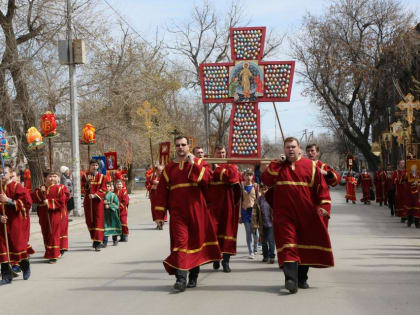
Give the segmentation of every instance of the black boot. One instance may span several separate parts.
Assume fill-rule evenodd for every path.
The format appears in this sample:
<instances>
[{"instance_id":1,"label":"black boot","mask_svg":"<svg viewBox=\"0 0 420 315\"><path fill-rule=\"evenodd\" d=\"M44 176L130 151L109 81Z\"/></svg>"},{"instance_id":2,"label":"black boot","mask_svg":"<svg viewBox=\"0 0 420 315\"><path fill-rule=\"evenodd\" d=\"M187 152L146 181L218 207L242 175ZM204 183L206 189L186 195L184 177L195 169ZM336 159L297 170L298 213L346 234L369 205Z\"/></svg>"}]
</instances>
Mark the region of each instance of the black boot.
<instances>
[{"instance_id":1,"label":"black boot","mask_svg":"<svg viewBox=\"0 0 420 315\"><path fill-rule=\"evenodd\" d=\"M113 241L113 245L116 246L118 245L118 236L117 235L113 235L112 237Z\"/></svg>"},{"instance_id":2,"label":"black boot","mask_svg":"<svg viewBox=\"0 0 420 315\"><path fill-rule=\"evenodd\" d=\"M177 270L175 271L176 281L174 285L174 289L180 292L181 292L185 291L186 287L186 285L187 271L181 270Z\"/></svg>"},{"instance_id":3,"label":"black boot","mask_svg":"<svg viewBox=\"0 0 420 315\"><path fill-rule=\"evenodd\" d=\"M298 288L305 289L309 288L309 286L307 282L308 277L307 275L309 270L309 266L298 265Z\"/></svg>"},{"instance_id":4,"label":"black boot","mask_svg":"<svg viewBox=\"0 0 420 315\"><path fill-rule=\"evenodd\" d=\"M12 282L13 278L12 270L9 264L10 263L1 263L1 273L2 279L0 282L0 286L2 285L9 284Z\"/></svg>"},{"instance_id":5,"label":"black boot","mask_svg":"<svg viewBox=\"0 0 420 315\"><path fill-rule=\"evenodd\" d=\"M409 215L407 219L407 227L411 227L412 223L413 223L414 219L412 215Z\"/></svg>"},{"instance_id":6,"label":"black boot","mask_svg":"<svg viewBox=\"0 0 420 315\"><path fill-rule=\"evenodd\" d=\"M19 264L23 274L23 280L28 280L31 274L30 265L30 263L28 259L23 259Z\"/></svg>"},{"instance_id":7,"label":"black boot","mask_svg":"<svg viewBox=\"0 0 420 315\"><path fill-rule=\"evenodd\" d=\"M222 262L223 272L228 273L232 272L231 271L229 264L230 258L231 255L226 253L223 253L223 258Z\"/></svg>"},{"instance_id":8,"label":"black boot","mask_svg":"<svg viewBox=\"0 0 420 315\"><path fill-rule=\"evenodd\" d=\"M128 242L128 235L121 235L120 242Z\"/></svg>"},{"instance_id":9,"label":"black boot","mask_svg":"<svg viewBox=\"0 0 420 315\"><path fill-rule=\"evenodd\" d=\"M105 248L107 247L108 241L108 236L104 236L104 240L102 244L102 247Z\"/></svg>"},{"instance_id":10,"label":"black boot","mask_svg":"<svg viewBox=\"0 0 420 315\"><path fill-rule=\"evenodd\" d=\"M218 270L220 267L220 261L214 261L213 264L213 268L214 270Z\"/></svg>"},{"instance_id":11,"label":"black boot","mask_svg":"<svg viewBox=\"0 0 420 315\"><path fill-rule=\"evenodd\" d=\"M297 292L298 290L298 262L285 262L283 265L283 269L285 276L285 288L290 291L289 292L293 294Z\"/></svg>"},{"instance_id":12,"label":"black boot","mask_svg":"<svg viewBox=\"0 0 420 315\"><path fill-rule=\"evenodd\" d=\"M94 245L93 246L96 252L97 250L98 252L102 250L100 249L104 247L103 246L102 243L98 241L94 241Z\"/></svg>"},{"instance_id":13,"label":"black boot","mask_svg":"<svg viewBox=\"0 0 420 315\"><path fill-rule=\"evenodd\" d=\"M416 228L420 228L420 219L418 218L414 218L414 223Z\"/></svg>"},{"instance_id":14,"label":"black boot","mask_svg":"<svg viewBox=\"0 0 420 315\"><path fill-rule=\"evenodd\" d=\"M187 286L187 288L195 288L197 285L197 281L200 270L200 267L198 266L190 270L189 271L189 278Z\"/></svg>"}]
</instances>

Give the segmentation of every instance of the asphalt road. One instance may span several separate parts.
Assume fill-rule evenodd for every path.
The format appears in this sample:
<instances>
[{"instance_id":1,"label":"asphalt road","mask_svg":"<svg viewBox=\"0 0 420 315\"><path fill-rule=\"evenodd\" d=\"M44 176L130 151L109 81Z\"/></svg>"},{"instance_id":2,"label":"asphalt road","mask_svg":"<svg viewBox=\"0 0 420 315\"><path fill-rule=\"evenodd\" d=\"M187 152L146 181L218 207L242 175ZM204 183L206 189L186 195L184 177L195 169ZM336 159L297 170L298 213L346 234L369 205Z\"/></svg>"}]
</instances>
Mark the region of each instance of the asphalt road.
<instances>
[{"instance_id":1,"label":"asphalt road","mask_svg":"<svg viewBox=\"0 0 420 315\"><path fill-rule=\"evenodd\" d=\"M32 258L32 277L27 281L18 278L10 285L0 287L0 314L43 314L77 315L92 314L200 314L323 314L420 314L420 230L406 227L396 218L390 217L388 209L374 205L346 204L341 188L332 192L333 206L330 230L335 258L336 267L328 269L310 269L309 288L290 296L284 289L284 278L277 265L261 263L262 256L258 255L256 260L248 260L243 226L239 226L238 255L231 260L232 273L228 274L213 271L210 264L202 267L197 288L189 289L183 293L174 293L172 289L174 278L166 274L161 261L169 254L169 240L168 229L161 231L155 230L151 218L149 203L142 192L135 194L129 210L129 220L130 234L128 243L121 243L116 247L110 246L100 252L93 251L83 218L74 218L70 225L70 251L55 265L48 265L43 258L43 247L38 225L33 217L31 242L37 252Z\"/></svg>"}]
</instances>

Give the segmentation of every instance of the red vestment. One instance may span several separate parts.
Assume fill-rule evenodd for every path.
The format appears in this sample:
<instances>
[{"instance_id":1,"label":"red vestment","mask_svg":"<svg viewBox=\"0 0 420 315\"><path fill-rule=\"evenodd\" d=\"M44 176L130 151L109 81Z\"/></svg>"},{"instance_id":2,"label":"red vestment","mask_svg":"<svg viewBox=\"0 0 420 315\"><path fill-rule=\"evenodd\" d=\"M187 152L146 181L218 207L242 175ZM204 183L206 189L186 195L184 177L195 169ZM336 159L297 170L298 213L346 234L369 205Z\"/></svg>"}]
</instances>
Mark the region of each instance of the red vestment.
<instances>
[{"instance_id":1,"label":"red vestment","mask_svg":"<svg viewBox=\"0 0 420 315\"><path fill-rule=\"evenodd\" d=\"M346 193L345 198L352 201L356 201L356 192L357 182L354 176L345 176L346 182Z\"/></svg>"},{"instance_id":2,"label":"red vestment","mask_svg":"<svg viewBox=\"0 0 420 315\"><path fill-rule=\"evenodd\" d=\"M24 172L24 186L30 193L32 190L32 184L31 173L29 169L27 167Z\"/></svg>"},{"instance_id":3,"label":"red vestment","mask_svg":"<svg viewBox=\"0 0 420 315\"><path fill-rule=\"evenodd\" d=\"M377 170L374 174L374 178L376 197L376 202L378 203L385 202L387 198L386 197L386 180L387 176L385 171L381 170Z\"/></svg>"},{"instance_id":4,"label":"red vestment","mask_svg":"<svg viewBox=\"0 0 420 315\"><path fill-rule=\"evenodd\" d=\"M395 188L395 206L396 216L402 217L403 218L407 218L407 211L406 207L408 196L407 185L407 174L405 169L403 170L396 170L393 172L392 179L393 184L394 182Z\"/></svg>"},{"instance_id":5,"label":"red vestment","mask_svg":"<svg viewBox=\"0 0 420 315\"><path fill-rule=\"evenodd\" d=\"M340 182L340 178L341 178L338 172L337 172L332 168L328 165L319 160L316 161L316 166L322 170L326 171L328 174L323 176L329 186L334 187Z\"/></svg>"},{"instance_id":6,"label":"red vestment","mask_svg":"<svg viewBox=\"0 0 420 315\"><path fill-rule=\"evenodd\" d=\"M241 190L239 184L239 172L236 165L228 164L220 164L213 172L212 179L206 193L208 206L211 212L215 231L216 232L221 252L234 255L236 254L236 247L239 218L240 204L240 198ZM235 197L235 185L238 189Z\"/></svg>"},{"instance_id":7,"label":"red vestment","mask_svg":"<svg viewBox=\"0 0 420 315\"><path fill-rule=\"evenodd\" d=\"M83 203L84 207L85 217L86 223L90 233L91 239L94 241L103 242L104 234L104 199L106 191L106 185L105 176L98 172L95 176L87 174L82 177L81 183L84 188L85 186L85 194ZM89 198L89 194L95 195L95 197L91 199Z\"/></svg>"},{"instance_id":8,"label":"red vestment","mask_svg":"<svg viewBox=\"0 0 420 315\"><path fill-rule=\"evenodd\" d=\"M167 209L169 210L170 216L170 223L171 253L164 261L164 266L169 274L174 274L176 269L181 270L189 270L203 264L221 259L221 254L218 243L216 234L213 227L210 214L207 207L201 186L207 186L211 179L211 175L205 167L206 163L201 159L195 159L193 165L186 161L178 162L169 162L165 167L157 188L157 195L155 208L160 220L163 220Z\"/></svg>"},{"instance_id":9,"label":"red vestment","mask_svg":"<svg viewBox=\"0 0 420 315\"><path fill-rule=\"evenodd\" d=\"M330 267L334 265L332 250L327 225L321 213L330 214L331 201L328 187L322 174L316 166L316 162L302 157L294 163L287 161L280 163L272 161L262 175L262 182L268 186L275 186L272 194L273 224L275 239L278 255L278 262L281 267L286 262L298 262L302 265L308 265L314 267Z\"/></svg>"},{"instance_id":10,"label":"red vestment","mask_svg":"<svg viewBox=\"0 0 420 315\"><path fill-rule=\"evenodd\" d=\"M50 185L44 193L39 187L32 194L32 196L34 203L38 204L37 210L45 247L45 251L44 258L49 259L58 259L61 255L60 250L68 250L67 230L68 230L67 206L67 202L70 198L70 194L64 185L58 184L60 185ZM43 202L46 200L48 201L48 206Z\"/></svg>"},{"instance_id":11,"label":"red vestment","mask_svg":"<svg viewBox=\"0 0 420 315\"><path fill-rule=\"evenodd\" d=\"M414 182L411 183L407 182L407 201L405 205L405 208L407 215L410 215L420 219L420 209L419 192L419 188L418 183Z\"/></svg>"},{"instance_id":12,"label":"red vestment","mask_svg":"<svg viewBox=\"0 0 420 315\"><path fill-rule=\"evenodd\" d=\"M0 212L3 216L3 212L8 217L6 225L10 258L10 262L13 264L17 264L23 259L28 259L28 240L27 229L28 219L27 212L31 208L32 202L31 196L25 188L19 183L12 181L8 184L3 186L2 190L8 198L12 199L13 204L5 203L0 203ZM4 233L4 224L0 223L1 226L0 231L0 263L8 262L6 242L6 236Z\"/></svg>"},{"instance_id":13,"label":"red vestment","mask_svg":"<svg viewBox=\"0 0 420 315\"><path fill-rule=\"evenodd\" d=\"M363 196L361 200L361 202L370 202L370 188L373 186L371 177L370 176L368 173L361 173L358 179L358 186L360 185L362 186L362 190Z\"/></svg>"},{"instance_id":14,"label":"red vestment","mask_svg":"<svg viewBox=\"0 0 420 315\"><path fill-rule=\"evenodd\" d=\"M122 234L124 235L128 235L129 231L127 221L128 212L129 200L129 196L127 190L123 188L119 190L115 188L115 193L117 196L119 200L120 204L119 208L120 212L120 219L122 227Z\"/></svg>"}]
</instances>

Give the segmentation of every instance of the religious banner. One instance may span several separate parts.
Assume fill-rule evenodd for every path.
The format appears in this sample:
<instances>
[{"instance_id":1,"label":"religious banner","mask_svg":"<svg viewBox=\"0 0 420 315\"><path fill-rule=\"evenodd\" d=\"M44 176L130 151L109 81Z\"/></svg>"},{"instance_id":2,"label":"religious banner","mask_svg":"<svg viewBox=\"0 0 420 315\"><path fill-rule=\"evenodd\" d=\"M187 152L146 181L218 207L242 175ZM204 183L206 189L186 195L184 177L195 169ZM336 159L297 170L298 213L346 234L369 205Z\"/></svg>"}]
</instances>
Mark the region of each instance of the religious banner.
<instances>
[{"instance_id":1,"label":"religious banner","mask_svg":"<svg viewBox=\"0 0 420 315\"><path fill-rule=\"evenodd\" d=\"M169 163L170 155L170 142L162 142L160 143L159 144L159 164L161 165L165 165L165 166Z\"/></svg>"},{"instance_id":2,"label":"religious banner","mask_svg":"<svg viewBox=\"0 0 420 315\"><path fill-rule=\"evenodd\" d=\"M106 164L106 157L104 156L94 156L91 158L98 161L99 168L98 171L104 175L106 175L106 169L107 171Z\"/></svg>"},{"instance_id":3,"label":"religious banner","mask_svg":"<svg viewBox=\"0 0 420 315\"><path fill-rule=\"evenodd\" d=\"M230 122L228 157L261 158L260 121L260 111L258 107L258 102L286 102L290 101L291 92L295 65L295 61L263 61L266 27L246 27L242 28L230 28L230 35L232 63L208 63L200 65L200 77L203 103L233 103Z\"/></svg>"},{"instance_id":4,"label":"religious banner","mask_svg":"<svg viewBox=\"0 0 420 315\"><path fill-rule=\"evenodd\" d=\"M193 149L196 145L196 138L191 136L188 137L188 142L190 149L191 153Z\"/></svg>"},{"instance_id":5,"label":"religious banner","mask_svg":"<svg viewBox=\"0 0 420 315\"><path fill-rule=\"evenodd\" d=\"M420 182L420 160L407 160L407 168L408 182Z\"/></svg>"},{"instance_id":6,"label":"religious banner","mask_svg":"<svg viewBox=\"0 0 420 315\"><path fill-rule=\"evenodd\" d=\"M117 153L115 152L106 152L104 154L106 158L106 169L109 170L117 170Z\"/></svg>"}]
</instances>

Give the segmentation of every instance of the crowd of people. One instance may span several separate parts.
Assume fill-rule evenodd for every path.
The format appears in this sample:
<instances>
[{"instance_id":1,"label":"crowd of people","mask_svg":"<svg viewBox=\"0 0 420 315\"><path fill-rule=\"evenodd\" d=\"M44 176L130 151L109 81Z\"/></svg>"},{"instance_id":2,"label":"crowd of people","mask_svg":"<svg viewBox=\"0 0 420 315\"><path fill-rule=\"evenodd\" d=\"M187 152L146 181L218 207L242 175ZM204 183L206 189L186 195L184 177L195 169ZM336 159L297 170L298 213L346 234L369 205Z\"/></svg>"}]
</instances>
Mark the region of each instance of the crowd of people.
<instances>
[{"instance_id":1,"label":"crowd of people","mask_svg":"<svg viewBox=\"0 0 420 315\"><path fill-rule=\"evenodd\" d=\"M262 262L274 264L277 251L277 260L285 275L285 288L292 293L310 287L307 282L309 267L322 268L334 266L334 261L328 231L328 221L330 217L331 201L328 187L338 185L341 176L326 164L318 160L320 151L316 144L307 145L305 158L298 140L292 137L284 139L285 156L272 162L262 173L258 167L241 172L236 164L222 163L208 164L203 158L205 153L201 147L195 147L191 154L187 138L181 135L175 138L176 158L164 167L159 166L147 172L146 184L150 196L152 215L158 229L162 229L170 214L169 222L171 239L170 254L163 262L166 271L177 278L173 288L181 293L187 288L196 288L201 265L212 263L215 271L221 268L226 273L231 272L230 257L237 254L237 234L239 224L243 224L246 234L249 259L255 259L259 244L261 244L263 256ZM214 156L217 160L226 158L226 149L222 146L216 146Z\"/></svg>"},{"instance_id":2,"label":"crowd of people","mask_svg":"<svg viewBox=\"0 0 420 315\"><path fill-rule=\"evenodd\" d=\"M1 178L0 187L0 220L1 224L0 235L0 258L2 279L0 285L9 284L21 272L24 280L29 280L31 273L29 256L35 253L29 242L30 234L30 212L33 208L38 214L45 250L44 258L52 265L68 251L68 231L69 213L74 207L71 176L68 167L62 166L59 173L53 170L43 171L43 184L34 190L28 182L31 173L24 175L25 186L21 184L21 178L12 166L6 165L0 169ZM82 176L82 186L84 194L84 208L86 223L93 243L92 247L97 251L107 247L109 235L111 236L115 247L119 241L127 242L129 232L127 224L127 212L129 204L129 198L122 175L117 173L113 181L109 177L98 172L99 164L98 160L91 160L89 171Z\"/></svg>"},{"instance_id":3,"label":"crowd of people","mask_svg":"<svg viewBox=\"0 0 420 315\"><path fill-rule=\"evenodd\" d=\"M362 190L362 197L360 201L366 204L370 204L374 199L380 206L385 205L389 207L391 216L400 217L401 223L406 223L409 228L414 224L415 228L420 228L420 212L419 187L417 183L408 181L408 176L405 165L405 160L399 160L397 170L392 169L392 165L388 165L385 171L381 165L374 173L373 179L364 167L357 181L351 169L345 178L346 182L346 202L351 201L354 205L356 202L356 188L360 186Z\"/></svg>"}]
</instances>

